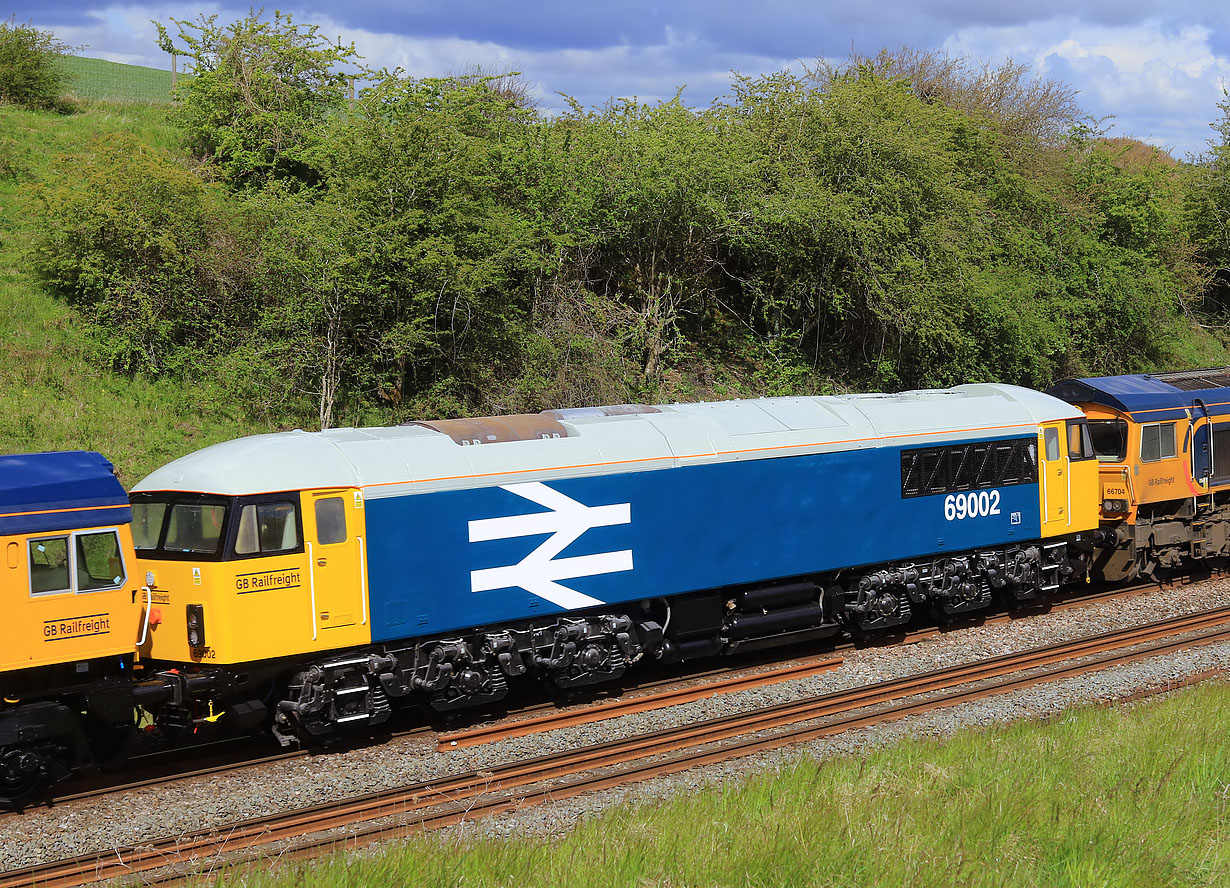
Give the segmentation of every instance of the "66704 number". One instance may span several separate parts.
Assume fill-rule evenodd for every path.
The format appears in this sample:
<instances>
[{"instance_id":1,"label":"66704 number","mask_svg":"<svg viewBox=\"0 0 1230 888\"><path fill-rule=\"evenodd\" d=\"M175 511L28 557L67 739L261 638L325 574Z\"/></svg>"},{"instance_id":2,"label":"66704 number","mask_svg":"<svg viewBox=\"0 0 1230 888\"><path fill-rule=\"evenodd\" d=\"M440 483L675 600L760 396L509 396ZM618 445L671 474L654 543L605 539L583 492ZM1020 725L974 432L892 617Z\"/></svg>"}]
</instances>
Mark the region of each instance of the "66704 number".
<instances>
[{"instance_id":1,"label":"66704 number","mask_svg":"<svg viewBox=\"0 0 1230 888\"><path fill-rule=\"evenodd\" d=\"M981 490L947 495L944 500L944 518L949 521L980 517L1000 515L1000 492L996 490Z\"/></svg>"}]
</instances>

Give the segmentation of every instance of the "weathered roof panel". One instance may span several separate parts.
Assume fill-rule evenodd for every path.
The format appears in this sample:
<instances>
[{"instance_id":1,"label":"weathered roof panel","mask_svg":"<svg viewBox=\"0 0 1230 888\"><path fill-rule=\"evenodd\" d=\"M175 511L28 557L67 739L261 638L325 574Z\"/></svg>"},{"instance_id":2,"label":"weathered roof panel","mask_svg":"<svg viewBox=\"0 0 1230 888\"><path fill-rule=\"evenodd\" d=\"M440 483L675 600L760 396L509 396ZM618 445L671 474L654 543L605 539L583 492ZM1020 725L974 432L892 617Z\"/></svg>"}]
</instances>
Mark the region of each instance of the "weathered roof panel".
<instances>
[{"instance_id":1,"label":"weathered roof panel","mask_svg":"<svg viewBox=\"0 0 1230 888\"><path fill-rule=\"evenodd\" d=\"M266 491L360 486L372 497L553 478L636 471L716 462L957 439L976 433L994 437L1026 432L1040 421L1080 416L1075 408L1040 393L1012 386L976 385L944 390L875 395L767 399L655 406L653 412L551 411L551 419L567 432L558 438L467 444L425 426L335 430L313 434L300 431L247 438L203 449L150 474L134 490L180 490L233 495Z\"/></svg>"}]
</instances>

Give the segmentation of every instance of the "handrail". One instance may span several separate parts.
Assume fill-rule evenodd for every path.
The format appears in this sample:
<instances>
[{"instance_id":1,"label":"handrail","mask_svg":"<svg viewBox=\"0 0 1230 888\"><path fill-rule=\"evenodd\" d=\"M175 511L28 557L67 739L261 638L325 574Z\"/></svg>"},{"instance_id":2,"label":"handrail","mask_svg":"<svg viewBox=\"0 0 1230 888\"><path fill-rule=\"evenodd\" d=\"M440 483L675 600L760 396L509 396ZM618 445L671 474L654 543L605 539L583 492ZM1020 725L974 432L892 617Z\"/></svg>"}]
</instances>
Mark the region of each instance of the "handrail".
<instances>
[{"instance_id":1,"label":"handrail","mask_svg":"<svg viewBox=\"0 0 1230 888\"><path fill-rule=\"evenodd\" d=\"M359 546L360 583L362 600L362 616L361 625L366 625L368 620L368 595L365 558L365 544L362 536L356 536Z\"/></svg>"},{"instance_id":2,"label":"handrail","mask_svg":"<svg viewBox=\"0 0 1230 888\"><path fill-rule=\"evenodd\" d=\"M152 588L147 585L142 587L142 591L146 592L146 601L144 623L140 638L135 647L141 647L147 640L151 617L152 601Z\"/></svg>"},{"instance_id":3,"label":"handrail","mask_svg":"<svg viewBox=\"0 0 1230 888\"><path fill-rule=\"evenodd\" d=\"M311 542L306 543L309 565L309 577L311 612L312 638L313 642L318 639L317 616L315 590L315 582L314 569L315 565Z\"/></svg>"}]
</instances>

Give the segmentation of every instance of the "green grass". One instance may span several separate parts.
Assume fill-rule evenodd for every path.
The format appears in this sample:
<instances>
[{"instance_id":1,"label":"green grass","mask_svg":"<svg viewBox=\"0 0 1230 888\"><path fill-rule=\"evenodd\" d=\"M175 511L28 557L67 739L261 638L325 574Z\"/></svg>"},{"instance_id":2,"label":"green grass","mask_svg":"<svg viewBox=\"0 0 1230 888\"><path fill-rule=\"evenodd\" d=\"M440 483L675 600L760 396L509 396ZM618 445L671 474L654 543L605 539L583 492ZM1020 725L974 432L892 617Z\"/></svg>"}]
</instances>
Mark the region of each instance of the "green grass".
<instances>
[{"instance_id":1,"label":"green grass","mask_svg":"<svg viewBox=\"0 0 1230 888\"><path fill-rule=\"evenodd\" d=\"M1206 684L1161 701L1130 708L1081 710L1046 724L1023 723L961 733L949 741L913 740L859 757L820 763L807 760L763 778L685 794L669 804L612 809L555 842L534 838L466 842L419 835L391 850L284 867L275 874L224 874L221 885L286 886L578 886L896 886L1105 886L1230 886L1230 687Z\"/></svg>"},{"instance_id":2,"label":"green grass","mask_svg":"<svg viewBox=\"0 0 1230 888\"><path fill-rule=\"evenodd\" d=\"M157 466L207 444L266 429L248 423L242 405L233 403L208 379L177 381L124 377L102 366L72 307L49 295L31 270L29 254L37 238L37 197L39 183L55 175L61 155L88 150L91 139L109 132L128 132L151 145L168 148L175 144L176 134L165 118L165 105L81 100L73 114L32 112L0 105L0 406L0 454L61 449L98 449L118 466L122 482L129 486Z\"/></svg>"},{"instance_id":3,"label":"green grass","mask_svg":"<svg viewBox=\"0 0 1230 888\"><path fill-rule=\"evenodd\" d=\"M78 98L167 103L171 102L171 88L172 76L171 71L75 56L65 56L61 62L71 75L69 86L70 94Z\"/></svg>"}]
</instances>

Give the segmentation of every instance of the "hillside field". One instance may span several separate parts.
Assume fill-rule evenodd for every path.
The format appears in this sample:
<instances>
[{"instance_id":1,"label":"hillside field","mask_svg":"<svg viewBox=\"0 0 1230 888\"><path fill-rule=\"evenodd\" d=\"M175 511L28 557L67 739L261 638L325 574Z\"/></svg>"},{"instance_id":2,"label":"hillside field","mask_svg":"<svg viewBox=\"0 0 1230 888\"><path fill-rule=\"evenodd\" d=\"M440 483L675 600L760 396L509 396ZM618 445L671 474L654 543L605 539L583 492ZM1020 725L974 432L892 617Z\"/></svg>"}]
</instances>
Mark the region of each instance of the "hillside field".
<instances>
[{"instance_id":1,"label":"hillside field","mask_svg":"<svg viewBox=\"0 0 1230 888\"><path fill-rule=\"evenodd\" d=\"M69 94L79 99L146 102L166 104L171 101L172 77L170 71L142 66L124 64L80 56L65 56L60 63L70 72Z\"/></svg>"},{"instance_id":2,"label":"hillside field","mask_svg":"<svg viewBox=\"0 0 1230 888\"><path fill-rule=\"evenodd\" d=\"M17 453L44 450L80 449L99 450L115 463L127 487L161 464L207 444L271 428L245 419L243 410L207 379L151 379L114 373L100 364L96 344L79 325L76 311L48 293L30 268L30 252L35 245L38 197L35 186L53 172L64 155L79 151L94 137L107 132L131 133L153 145L173 145L175 135L165 121L165 108L149 104L83 101L78 114L59 115L0 106L0 405L0 452Z\"/></svg>"}]
</instances>

